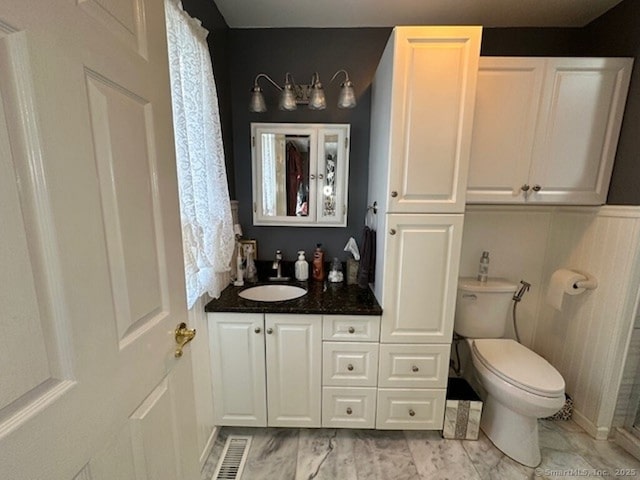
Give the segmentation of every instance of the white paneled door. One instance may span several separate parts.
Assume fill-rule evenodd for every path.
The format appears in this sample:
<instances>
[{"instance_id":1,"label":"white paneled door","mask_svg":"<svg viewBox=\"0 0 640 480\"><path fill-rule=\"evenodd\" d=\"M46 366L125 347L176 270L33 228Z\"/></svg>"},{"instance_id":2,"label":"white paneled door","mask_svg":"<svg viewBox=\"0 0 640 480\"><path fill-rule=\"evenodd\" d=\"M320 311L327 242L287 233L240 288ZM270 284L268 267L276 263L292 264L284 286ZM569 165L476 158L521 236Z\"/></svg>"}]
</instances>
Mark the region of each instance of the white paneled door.
<instances>
[{"instance_id":1,"label":"white paneled door","mask_svg":"<svg viewBox=\"0 0 640 480\"><path fill-rule=\"evenodd\" d=\"M199 474L189 345L181 358L176 358L175 328L186 319L182 257L163 8L162 2L147 0L51 0L47 2L25 1L4 2L0 15L0 326L5 336L0 354L0 473L1 479L168 479L196 479Z\"/></svg>"}]
</instances>

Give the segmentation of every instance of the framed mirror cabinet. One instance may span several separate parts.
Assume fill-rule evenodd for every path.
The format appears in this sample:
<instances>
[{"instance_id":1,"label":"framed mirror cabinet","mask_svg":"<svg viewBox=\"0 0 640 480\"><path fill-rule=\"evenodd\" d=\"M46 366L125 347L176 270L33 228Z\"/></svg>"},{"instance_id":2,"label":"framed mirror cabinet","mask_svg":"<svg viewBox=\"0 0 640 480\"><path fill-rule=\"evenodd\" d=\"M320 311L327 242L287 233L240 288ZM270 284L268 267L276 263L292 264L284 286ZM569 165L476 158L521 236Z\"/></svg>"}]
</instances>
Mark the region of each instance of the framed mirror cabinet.
<instances>
[{"instance_id":1,"label":"framed mirror cabinet","mask_svg":"<svg viewBox=\"0 0 640 480\"><path fill-rule=\"evenodd\" d=\"M296 124L274 123L251 123L252 147L253 225L345 227L347 220L347 214L350 126L346 124Z\"/></svg>"}]
</instances>

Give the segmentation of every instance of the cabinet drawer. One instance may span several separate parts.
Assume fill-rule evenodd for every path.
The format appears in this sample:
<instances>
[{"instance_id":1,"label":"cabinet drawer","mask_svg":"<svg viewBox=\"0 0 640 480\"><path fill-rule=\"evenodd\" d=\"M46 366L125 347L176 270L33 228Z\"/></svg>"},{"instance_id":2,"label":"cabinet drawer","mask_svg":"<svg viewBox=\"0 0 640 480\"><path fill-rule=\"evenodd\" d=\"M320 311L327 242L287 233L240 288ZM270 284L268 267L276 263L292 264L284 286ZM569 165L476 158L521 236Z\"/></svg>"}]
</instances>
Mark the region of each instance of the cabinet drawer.
<instances>
[{"instance_id":1,"label":"cabinet drawer","mask_svg":"<svg viewBox=\"0 0 640 480\"><path fill-rule=\"evenodd\" d=\"M450 350L450 345L446 344L428 345L408 345L380 344L380 361L378 385L382 387L403 388L445 388L447 380Z\"/></svg>"},{"instance_id":2,"label":"cabinet drawer","mask_svg":"<svg viewBox=\"0 0 640 480\"><path fill-rule=\"evenodd\" d=\"M353 388L323 387L322 412L322 427L353 428L375 428L376 400L376 388Z\"/></svg>"},{"instance_id":3,"label":"cabinet drawer","mask_svg":"<svg viewBox=\"0 0 640 480\"><path fill-rule=\"evenodd\" d=\"M436 430L442 429L444 416L446 389L378 389L376 424L376 429L403 429Z\"/></svg>"},{"instance_id":4,"label":"cabinet drawer","mask_svg":"<svg viewBox=\"0 0 640 480\"><path fill-rule=\"evenodd\" d=\"M323 317L323 339L334 341L365 341L374 342L379 340L380 320L380 316L365 316L351 315L347 316L339 315L329 315Z\"/></svg>"},{"instance_id":5,"label":"cabinet drawer","mask_svg":"<svg viewBox=\"0 0 640 480\"><path fill-rule=\"evenodd\" d=\"M376 386L378 369L378 343L338 342L323 342L323 385L338 386Z\"/></svg>"}]
</instances>

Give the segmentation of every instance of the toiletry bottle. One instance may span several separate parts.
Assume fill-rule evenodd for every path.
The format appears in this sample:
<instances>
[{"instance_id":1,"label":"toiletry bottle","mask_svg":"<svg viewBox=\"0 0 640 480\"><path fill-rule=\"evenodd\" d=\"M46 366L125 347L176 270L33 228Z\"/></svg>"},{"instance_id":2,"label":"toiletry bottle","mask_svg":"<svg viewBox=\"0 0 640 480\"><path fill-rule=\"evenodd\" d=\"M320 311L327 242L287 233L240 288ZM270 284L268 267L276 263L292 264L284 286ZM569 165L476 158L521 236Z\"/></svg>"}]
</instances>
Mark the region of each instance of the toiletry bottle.
<instances>
[{"instance_id":1,"label":"toiletry bottle","mask_svg":"<svg viewBox=\"0 0 640 480\"><path fill-rule=\"evenodd\" d=\"M304 281L308 280L309 274L309 266L306 260L304 251L298 251L298 259L295 263L295 278L300 281Z\"/></svg>"},{"instance_id":2,"label":"toiletry bottle","mask_svg":"<svg viewBox=\"0 0 640 480\"><path fill-rule=\"evenodd\" d=\"M241 251L239 247L238 249L236 263L237 277L233 284L236 286L243 286L244 284L243 278L244 270L243 261Z\"/></svg>"},{"instance_id":3,"label":"toiletry bottle","mask_svg":"<svg viewBox=\"0 0 640 480\"><path fill-rule=\"evenodd\" d=\"M489 260L489 251L483 251L480 261L479 265L479 269L478 273L477 280L481 282L485 282L488 280Z\"/></svg>"},{"instance_id":4,"label":"toiletry bottle","mask_svg":"<svg viewBox=\"0 0 640 480\"><path fill-rule=\"evenodd\" d=\"M324 253L321 248L321 244L317 244L317 246L314 252L313 259L313 266L312 271L313 279L321 281L324 280Z\"/></svg>"}]
</instances>

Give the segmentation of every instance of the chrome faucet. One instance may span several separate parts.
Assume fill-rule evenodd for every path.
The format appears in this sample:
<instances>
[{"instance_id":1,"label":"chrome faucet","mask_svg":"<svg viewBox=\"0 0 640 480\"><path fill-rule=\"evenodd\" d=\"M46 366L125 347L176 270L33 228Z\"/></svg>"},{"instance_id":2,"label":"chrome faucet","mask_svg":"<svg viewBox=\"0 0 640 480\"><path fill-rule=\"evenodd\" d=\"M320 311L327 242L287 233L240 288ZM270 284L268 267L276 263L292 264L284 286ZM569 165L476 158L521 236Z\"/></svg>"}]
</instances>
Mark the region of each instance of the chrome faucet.
<instances>
[{"instance_id":1,"label":"chrome faucet","mask_svg":"<svg viewBox=\"0 0 640 480\"><path fill-rule=\"evenodd\" d=\"M282 275L281 268L282 254L281 250L276 250L275 260L272 265L272 269L276 271L276 277L269 277L269 280L274 281L284 281L289 280L289 277L283 277Z\"/></svg>"}]
</instances>

